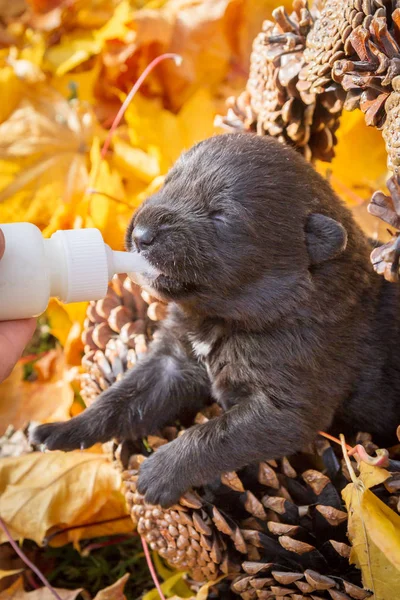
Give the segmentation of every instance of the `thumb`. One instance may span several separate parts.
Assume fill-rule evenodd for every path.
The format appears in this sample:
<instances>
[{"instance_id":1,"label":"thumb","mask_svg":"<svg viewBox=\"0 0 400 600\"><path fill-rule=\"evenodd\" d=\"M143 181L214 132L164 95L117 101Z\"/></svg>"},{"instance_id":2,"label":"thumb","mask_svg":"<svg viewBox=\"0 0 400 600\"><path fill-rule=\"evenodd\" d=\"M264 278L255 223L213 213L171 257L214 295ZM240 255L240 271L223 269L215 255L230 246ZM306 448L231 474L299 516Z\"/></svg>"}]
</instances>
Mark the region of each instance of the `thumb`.
<instances>
[{"instance_id":1,"label":"thumb","mask_svg":"<svg viewBox=\"0 0 400 600\"><path fill-rule=\"evenodd\" d=\"M0 228L0 259L1 259L4 253L5 249L5 239L4 234Z\"/></svg>"}]
</instances>

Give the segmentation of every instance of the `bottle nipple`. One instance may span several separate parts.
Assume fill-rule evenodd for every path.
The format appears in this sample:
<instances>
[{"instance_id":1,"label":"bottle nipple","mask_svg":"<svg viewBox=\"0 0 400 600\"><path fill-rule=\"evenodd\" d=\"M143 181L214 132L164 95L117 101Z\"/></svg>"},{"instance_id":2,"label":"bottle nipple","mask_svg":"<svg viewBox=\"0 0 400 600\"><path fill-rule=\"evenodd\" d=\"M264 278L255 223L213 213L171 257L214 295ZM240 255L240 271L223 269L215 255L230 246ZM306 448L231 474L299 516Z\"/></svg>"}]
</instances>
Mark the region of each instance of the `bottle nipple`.
<instances>
[{"instance_id":1,"label":"bottle nipple","mask_svg":"<svg viewBox=\"0 0 400 600\"><path fill-rule=\"evenodd\" d=\"M113 276L120 273L141 272L148 270L148 262L138 253L114 251L105 243L99 230L95 229L77 229L75 230L62 230L55 232L47 242L47 255L51 266L52 282L57 284L52 287L53 295L57 295L64 303L96 300L106 296L108 284Z\"/></svg>"}]
</instances>

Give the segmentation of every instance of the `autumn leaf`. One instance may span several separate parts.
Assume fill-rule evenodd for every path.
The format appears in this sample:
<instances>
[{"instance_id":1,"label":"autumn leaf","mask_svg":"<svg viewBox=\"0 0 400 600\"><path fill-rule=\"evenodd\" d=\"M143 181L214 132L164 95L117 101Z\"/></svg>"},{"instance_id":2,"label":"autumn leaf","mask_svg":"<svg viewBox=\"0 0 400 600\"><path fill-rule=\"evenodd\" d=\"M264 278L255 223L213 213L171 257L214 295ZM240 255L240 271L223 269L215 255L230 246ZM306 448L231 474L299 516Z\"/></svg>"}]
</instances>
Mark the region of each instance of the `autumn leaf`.
<instances>
[{"instance_id":1,"label":"autumn leaf","mask_svg":"<svg viewBox=\"0 0 400 600\"><path fill-rule=\"evenodd\" d=\"M341 123L337 133L338 142L335 148L335 157L329 165L319 162L316 169L323 175L328 174L328 178L338 195L349 205L359 205L365 200L369 199L375 190L384 187L387 176L387 156L384 141L380 131L366 125L364 116L361 111L347 112L345 111L341 118ZM368 153L364 149L368 147Z\"/></svg>"},{"instance_id":2,"label":"autumn leaf","mask_svg":"<svg viewBox=\"0 0 400 600\"><path fill-rule=\"evenodd\" d=\"M24 568L18 568L20 569L4 570L0 569L0 580L11 576L19 573L24 570L22 569Z\"/></svg>"},{"instance_id":3,"label":"autumn leaf","mask_svg":"<svg viewBox=\"0 0 400 600\"><path fill-rule=\"evenodd\" d=\"M76 102L67 102L57 91L46 85L35 86L21 102L8 119L0 125L0 158L22 168L8 180L3 177L0 181L3 185L0 194L0 203L5 201L39 180L41 184L52 183L50 200L52 205L61 198L69 202L75 194L82 193L87 183L86 154L91 144L94 130L94 117L89 107ZM60 183L59 187L54 188L54 180Z\"/></svg>"},{"instance_id":4,"label":"autumn leaf","mask_svg":"<svg viewBox=\"0 0 400 600\"><path fill-rule=\"evenodd\" d=\"M0 600L54 600L54 594L49 588L44 587L28 592L24 591L23 581L20 577L12 586L0 593ZM126 574L113 584L99 591L94 598L94 600L127 600L123 590L130 575ZM72 590L57 588L52 588L62 600L75 600L80 593L84 592L83 588ZM1 570L0 577L1 579Z\"/></svg>"},{"instance_id":5,"label":"autumn leaf","mask_svg":"<svg viewBox=\"0 0 400 600\"><path fill-rule=\"evenodd\" d=\"M124 588L130 576L128 572L113 584L99 591L95 596L94 600L126 600L126 597L124 593Z\"/></svg>"},{"instance_id":6,"label":"autumn leaf","mask_svg":"<svg viewBox=\"0 0 400 600\"><path fill-rule=\"evenodd\" d=\"M386 480L391 474L386 470L363 463L359 464L360 476L356 477L349 461L347 462L353 481L341 492L349 514L348 527L348 535L352 545L350 562L356 564L362 570L362 578L364 587L372 591L374 600L397 600L400 596L400 517L379 499L369 488L379 484Z\"/></svg>"},{"instance_id":7,"label":"autumn leaf","mask_svg":"<svg viewBox=\"0 0 400 600\"><path fill-rule=\"evenodd\" d=\"M128 108L126 114L126 118L131 145L140 149L151 156L157 156L161 174L166 174L183 151L188 149L194 144L216 133L213 123L216 112L216 107L211 94L207 89L197 91L176 115L163 108L160 100L148 100L140 96L136 97Z\"/></svg>"},{"instance_id":8,"label":"autumn leaf","mask_svg":"<svg viewBox=\"0 0 400 600\"><path fill-rule=\"evenodd\" d=\"M193 593L187 584L184 579L185 572L177 572L165 565L155 551L152 555L153 562L158 575L164 581L161 584L161 589L166 597L171 597L173 596L182 599L191 598L193 597ZM155 588L145 594L142 600L159 600L159 595L157 589Z\"/></svg>"},{"instance_id":9,"label":"autumn leaf","mask_svg":"<svg viewBox=\"0 0 400 600\"><path fill-rule=\"evenodd\" d=\"M83 527L70 531L53 539L58 544L73 541L76 545L82 537L106 535L112 533L132 531L132 521L128 518L123 518L127 515L124 497L122 491L121 476L104 455L86 452L58 453L33 453L18 457L3 458L0 462L0 514L15 539L29 538L41 544L48 533L57 528L61 529L78 525ZM120 521L89 527L88 523L121 517ZM6 541L5 535L0 532L0 543Z\"/></svg>"},{"instance_id":10,"label":"autumn leaf","mask_svg":"<svg viewBox=\"0 0 400 600\"><path fill-rule=\"evenodd\" d=\"M46 587L41 588L28 592L24 591L23 581L20 577L12 586L0 593L0 600L54 600L54 594ZM62 600L75 600L79 594L83 591L82 588L71 590L57 588L53 588L61 599Z\"/></svg>"},{"instance_id":11,"label":"autumn leaf","mask_svg":"<svg viewBox=\"0 0 400 600\"><path fill-rule=\"evenodd\" d=\"M23 360L17 364L9 378L0 384L0 435L4 433L10 423L17 429L21 429L28 425L30 421L44 421L65 420L69 418L69 411L74 395L68 379L65 363L65 356L60 348L51 353L52 364L48 366L47 379L43 373L34 381L24 381L24 375ZM38 365L39 370L42 363L48 359L46 355Z\"/></svg>"}]
</instances>

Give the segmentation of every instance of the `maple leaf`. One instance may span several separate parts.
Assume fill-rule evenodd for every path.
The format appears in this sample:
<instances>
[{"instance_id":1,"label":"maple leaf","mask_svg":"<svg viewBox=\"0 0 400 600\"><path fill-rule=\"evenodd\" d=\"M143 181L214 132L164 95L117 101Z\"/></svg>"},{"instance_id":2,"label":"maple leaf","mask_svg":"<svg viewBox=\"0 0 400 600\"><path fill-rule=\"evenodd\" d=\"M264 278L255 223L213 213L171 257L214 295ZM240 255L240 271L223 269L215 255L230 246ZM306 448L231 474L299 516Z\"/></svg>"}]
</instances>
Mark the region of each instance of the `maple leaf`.
<instances>
[{"instance_id":1,"label":"maple leaf","mask_svg":"<svg viewBox=\"0 0 400 600\"><path fill-rule=\"evenodd\" d=\"M355 564L362 570L362 579L364 587L372 591L374 600L397 600L400 596L400 517L379 499L369 488L379 484L386 480L391 475L388 471L362 462L359 466L360 470L360 476L356 477L350 462L345 455L348 468L353 481L341 492L349 514L348 525L348 534L352 547L350 562Z\"/></svg>"},{"instance_id":2,"label":"maple leaf","mask_svg":"<svg viewBox=\"0 0 400 600\"><path fill-rule=\"evenodd\" d=\"M11 181L3 181L3 188L0 193L0 203L4 201L39 180L41 185L54 179L59 180L59 186L63 191L52 190L56 198L61 195L64 201L70 201L75 193L82 193L87 184L88 176L86 164L86 156L92 141L95 124L94 116L89 106L75 101L68 102L55 90L44 84L35 87L20 103L7 120L0 125L0 158L23 168L12 174Z\"/></svg>"},{"instance_id":3,"label":"maple leaf","mask_svg":"<svg viewBox=\"0 0 400 600\"><path fill-rule=\"evenodd\" d=\"M54 546L72 541L76 544L82 538L132 531L133 524L127 515L120 474L108 460L106 455L86 451L67 453L59 452L41 453L36 452L22 456L5 458L0 461L0 514L15 539L29 538L41 544L48 533L52 531L80 525L79 529L68 530L64 534L54 538ZM120 521L115 521L90 527L89 524L107 519L116 519L121 517ZM0 532L0 544L8 539Z\"/></svg>"}]
</instances>

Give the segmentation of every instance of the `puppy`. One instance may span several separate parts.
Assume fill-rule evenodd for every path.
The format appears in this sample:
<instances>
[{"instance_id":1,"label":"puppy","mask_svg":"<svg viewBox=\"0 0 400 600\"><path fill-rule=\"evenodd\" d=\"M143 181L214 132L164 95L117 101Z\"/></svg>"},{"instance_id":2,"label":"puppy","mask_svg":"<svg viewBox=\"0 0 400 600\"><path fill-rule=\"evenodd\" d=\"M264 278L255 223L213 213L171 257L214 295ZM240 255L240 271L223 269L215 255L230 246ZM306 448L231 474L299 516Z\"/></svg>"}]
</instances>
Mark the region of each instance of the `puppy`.
<instances>
[{"instance_id":1,"label":"puppy","mask_svg":"<svg viewBox=\"0 0 400 600\"><path fill-rule=\"evenodd\" d=\"M267 137L236 134L212 137L183 154L167 176L163 188L144 202L134 215L126 236L128 250L141 253L150 266L140 282L152 295L170 302L168 317L147 356L119 382L103 393L91 407L72 421L39 426L32 439L50 449L70 450L117 438L139 438L159 431L164 425L201 408L212 396L225 410L222 416L188 429L182 436L162 447L142 465L138 486L148 502L165 506L175 503L188 488L208 483L225 471L236 470L255 461L276 458L299 451L314 439L318 430L372 432L377 440L393 437L400 420L399 289L374 273L370 263L370 244L325 180L293 150Z\"/></svg>"}]
</instances>

